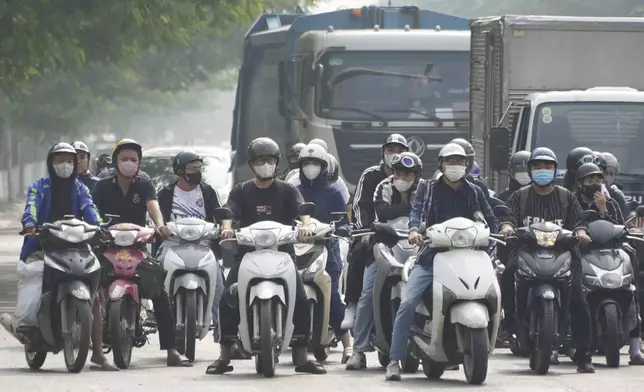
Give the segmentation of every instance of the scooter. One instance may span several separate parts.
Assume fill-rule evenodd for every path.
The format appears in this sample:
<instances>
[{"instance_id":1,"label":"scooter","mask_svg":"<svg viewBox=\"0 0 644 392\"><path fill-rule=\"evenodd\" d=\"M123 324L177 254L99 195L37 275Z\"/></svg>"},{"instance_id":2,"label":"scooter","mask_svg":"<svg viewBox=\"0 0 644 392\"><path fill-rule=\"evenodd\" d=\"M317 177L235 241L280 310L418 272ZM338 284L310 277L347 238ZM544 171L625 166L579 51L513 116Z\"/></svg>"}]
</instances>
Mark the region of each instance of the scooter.
<instances>
[{"instance_id":1,"label":"scooter","mask_svg":"<svg viewBox=\"0 0 644 392\"><path fill-rule=\"evenodd\" d=\"M166 273L164 284L166 292L171 296L176 320L177 342L178 351L183 354L192 362L195 358L196 339L203 340L211 328L213 303L215 288L220 277L220 266L210 246L210 240L219 236L218 231L215 224L196 218L182 218L168 224L168 229L174 234L163 242L158 252ZM219 325L219 321L215 319L215 326Z\"/></svg>"},{"instance_id":2,"label":"scooter","mask_svg":"<svg viewBox=\"0 0 644 392\"><path fill-rule=\"evenodd\" d=\"M382 243L375 243L373 250L378 269L372 294L373 298L375 341L375 347L378 352L378 358L381 366L386 367L389 362L391 339L394 321L402 299L404 284L402 277L403 268L408 259L417 255L418 247L410 245L408 241L408 218L404 217L385 222L377 222L373 224L375 234L387 235L399 240L392 248ZM416 373L420 365L419 360L408 352L402 362L402 371L406 373Z\"/></svg>"},{"instance_id":3,"label":"scooter","mask_svg":"<svg viewBox=\"0 0 644 392\"><path fill-rule=\"evenodd\" d=\"M113 351L113 356L116 366L122 369L129 368L133 347L143 347L147 341L147 335L157 332L153 325L147 325L141 315L142 311L142 303L139 293L137 267L144 262L149 262L150 256L139 248L154 239L154 229L127 223L121 223L109 226L105 233L107 238L104 242L106 248L102 255L111 263L113 270L106 274L109 285L103 302L104 322L104 347ZM119 218L119 216L105 214L109 218Z\"/></svg>"},{"instance_id":4,"label":"scooter","mask_svg":"<svg viewBox=\"0 0 644 392\"><path fill-rule=\"evenodd\" d=\"M466 379L469 384L481 385L487 377L488 361L496 343L500 321L501 305L500 290L494 267L486 250L480 250L476 248L487 248L490 240L504 243L491 235L482 213L476 212L474 221L461 217L448 220L427 229L425 245L431 248L446 250L436 254L433 261L434 274L433 283L427 291L423 301L417 308L414 323L411 329L410 340L413 355L422 360L423 373L430 379L440 379L448 365L463 364ZM407 282L414 268L422 268L415 265L415 259L410 257L403 269L403 281Z\"/></svg>"},{"instance_id":5,"label":"scooter","mask_svg":"<svg viewBox=\"0 0 644 392\"><path fill-rule=\"evenodd\" d=\"M233 285L227 298L230 305L238 308L240 317L239 335L243 349L255 357L256 372L268 378L274 377L278 354L284 352L289 345L293 335L293 318L296 294L297 269L291 256L287 253L277 250L280 246L297 242L298 229L295 225L289 226L274 221L262 221L236 231L235 238L221 241L236 241L239 246L253 247L255 250L244 255L240 264L237 284ZM228 208L218 208L215 213L218 221L232 219L234 214ZM298 215L313 215L314 205L310 203L305 203L300 206Z\"/></svg>"},{"instance_id":6,"label":"scooter","mask_svg":"<svg viewBox=\"0 0 644 392\"><path fill-rule=\"evenodd\" d=\"M39 237L44 251L44 284L37 315L38 327L27 327L14 325L17 321L3 317L2 323L5 328L24 345L25 356L28 366L32 369L41 369L49 352L56 354L62 350L67 370L72 373L79 373L85 365L89 351L92 323L92 305L100 276L100 264L87 245L96 236L100 228L86 223L71 216L65 216L63 220L43 224L34 235Z\"/></svg>"},{"instance_id":7,"label":"scooter","mask_svg":"<svg viewBox=\"0 0 644 392\"><path fill-rule=\"evenodd\" d=\"M629 239L642 240L629 234L625 226L615 225L607 220L600 220L594 211L584 211L585 221L596 219L589 224L588 228L592 242L582 249L582 271L584 278L584 288L587 293L587 299L593 319L594 348L603 353L608 367L618 367L620 363L620 348L627 343L630 331L638 325L635 296L634 273L629 255L623 249L623 243Z\"/></svg>"}]
</instances>

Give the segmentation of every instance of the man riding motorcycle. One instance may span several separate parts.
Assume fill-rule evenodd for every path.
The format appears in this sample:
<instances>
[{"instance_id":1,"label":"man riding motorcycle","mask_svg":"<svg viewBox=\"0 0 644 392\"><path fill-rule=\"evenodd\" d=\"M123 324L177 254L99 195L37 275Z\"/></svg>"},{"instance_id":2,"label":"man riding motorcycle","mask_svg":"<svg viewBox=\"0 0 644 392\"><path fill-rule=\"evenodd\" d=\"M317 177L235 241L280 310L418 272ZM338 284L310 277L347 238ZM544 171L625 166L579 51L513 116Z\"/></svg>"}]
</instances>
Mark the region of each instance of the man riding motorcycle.
<instances>
[{"instance_id":1,"label":"man riding motorcycle","mask_svg":"<svg viewBox=\"0 0 644 392\"><path fill-rule=\"evenodd\" d=\"M404 216L409 216L411 205L414 200L414 194L419 184L423 182L422 177L423 164L419 157L409 152L403 152L393 158L392 163L393 174L378 184L374 194L374 202L375 218L380 222L384 222ZM377 273L377 264L371 259L364 272L362 292L358 301L354 331L354 352L347 364L346 370L364 370L367 366L365 353L373 350L371 343L371 333L374 321L373 298L373 290ZM375 238L375 242L391 243L391 238Z\"/></svg>"},{"instance_id":2,"label":"man riding motorcycle","mask_svg":"<svg viewBox=\"0 0 644 392\"><path fill-rule=\"evenodd\" d=\"M577 147L569 152L566 159L566 172L563 179L563 186L567 189L574 193L576 190L575 173L578 167L585 163L596 163L595 153L587 147Z\"/></svg>"},{"instance_id":3,"label":"man riding motorcycle","mask_svg":"<svg viewBox=\"0 0 644 392\"><path fill-rule=\"evenodd\" d=\"M609 152L603 152L601 154L603 158L603 167L599 167L602 169L604 176L604 183L609 193L610 197L614 199L619 205L623 215L627 217L630 212L626 200L624 193L617 186L614 182L619 170L620 165L619 162L615 156Z\"/></svg>"},{"instance_id":4,"label":"man riding motorcycle","mask_svg":"<svg viewBox=\"0 0 644 392\"><path fill-rule=\"evenodd\" d=\"M298 216L298 208L304 202L300 193L293 185L276 179L276 168L280 158L279 146L272 139L264 137L252 140L248 147L248 163L255 175L254 179L235 185L231 191L226 205L233 213L235 220L242 228L261 221L276 221L289 226ZM294 315L294 338L291 344L297 358L295 372L317 374L325 374L326 370L321 364L309 359L308 354L310 317L305 290L300 275L297 273L297 288ZM238 335L239 314L237 310L231 307L224 298L220 302L221 337L220 344L220 357L207 367L206 374L222 374L234 370L231 365L232 347ZM227 285L230 289L237 282L240 263L245 253L253 250L243 248L238 251L235 265L231 268L227 278ZM302 224L298 232L302 241L311 235L310 216L299 216ZM233 236L232 220L223 220L221 227L221 237L227 239Z\"/></svg>"},{"instance_id":5,"label":"man riding motorcycle","mask_svg":"<svg viewBox=\"0 0 644 392\"><path fill-rule=\"evenodd\" d=\"M287 154L288 164L287 168L283 175L278 178L285 181L287 177L292 171L299 169L299 154L302 149L305 145L304 143L296 143L289 149Z\"/></svg>"},{"instance_id":6,"label":"man riding motorcycle","mask_svg":"<svg viewBox=\"0 0 644 392\"><path fill-rule=\"evenodd\" d=\"M505 202L508 200L512 193L524 186L530 184L531 180L528 171L527 163L531 154L530 151L519 151L512 155L509 166L509 175L510 179L508 188L506 189L498 195L499 199Z\"/></svg>"},{"instance_id":7,"label":"man riding motorcycle","mask_svg":"<svg viewBox=\"0 0 644 392\"><path fill-rule=\"evenodd\" d=\"M589 244L590 240L584 223L580 222L582 209L575 195L565 188L553 185L556 175L558 161L553 151L543 146L532 151L528 164L528 171L532 180L532 186L523 188L511 195L506 204L512 212L511 216L502 218L501 231L506 236L512 235L517 227L527 226L533 223L546 221L554 223L568 230L574 231L581 245ZM581 265L577 250L573 254L572 269L572 284L570 308L573 343L578 352L575 359L580 373L594 373L590 348L591 337L590 312L582 286ZM517 269L517 257L513 254L501 278L501 287L505 320L510 324L506 326L506 336L514 332L515 316L515 299L514 274ZM552 363L558 363L557 354L553 353Z\"/></svg>"},{"instance_id":8,"label":"man riding motorcycle","mask_svg":"<svg viewBox=\"0 0 644 392\"><path fill-rule=\"evenodd\" d=\"M390 134L381 148L381 156L382 160L380 164L367 168L362 174L356 186L353 198L353 218L356 229L369 228L375 219L374 203L373 199L376 188L378 184L392 174L391 166L393 158L400 153L408 151L407 140L400 134ZM350 329L354 327L357 304L361 294L364 269L366 264L373 261L372 243L367 236L361 240L354 242L351 249L347 277L345 300L347 307L342 325L342 329Z\"/></svg>"},{"instance_id":9,"label":"man riding motorcycle","mask_svg":"<svg viewBox=\"0 0 644 392\"><path fill-rule=\"evenodd\" d=\"M85 143L81 141L76 141L71 144L76 149L78 164L76 170L77 178L91 191L95 185L99 180L99 178L95 176L90 172L89 167L89 163L91 158L91 154L89 149Z\"/></svg>"},{"instance_id":10,"label":"man riding motorcycle","mask_svg":"<svg viewBox=\"0 0 644 392\"><path fill-rule=\"evenodd\" d=\"M112 160L110 154L102 154L97 158L96 165L96 174L99 179L105 178L105 177L109 176L110 169L112 168Z\"/></svg>"},{"instance_id":11,"label":"man riding motorcycle","mask_svg":"<svg viewBox=\"0 0 644 392\"><path fill-rule=\"evenodd\" d=\"M110 222L110 224L123 223L130 223L141 226L146 226L146 211L154 223L158 234L165 238L172 234L165 225L153 184L139 174L142 155L142 146L132 139L122 139L116 143L112 155L112 161L116 163L116 173L98 182L94 188L92 196L100 213L104 218L106 214L117 215L121 217ZM142 277L141 290L159 293L152 298L158 329L160 348L167 351L167 366L192 366L187 360L182 359L176 348L175 325L172 308L168 296L163 287L163 279ZM93 348L95 357L104 358L99 364L105 368L107 362L102 352L102 322L100 314L100 305L97 300L94 305ZM154 272L140 270L139 274L163 274L163 267L150 256L151 264L154 268ZM143 282L154 282L162 287L145 288ZM103 263L104 267L109 267L109 263Z\"/></svg>"},{"instance_id":12,"label":"man riding motorcycle","mask_svg":"<svg viewBox=\"0 0 644 392\"><path fill-rule=\"evenodd\" d=\"M48 175L35 181L28 189L25 209L21 220L22 232L25 236L20 254L20 263L30 264L43 261L44 257L39 238L34 236L38 227L45 223L51 223L62 219L67 215L72 215L92 225L97 225L101 222L99 216L86 187L81 181L76 178L77 153L73 146L67 143L56 143L48 152L46 163ZM37 326L37 306L22 306L34 300L33 298L24 298L24 285L19 282L17 298L16 315L18 329L27 332L33 327ZM43 268L38 268L36 272L43 276ZM23 309L36 312L32 314L25 313ZM9 320L14 317L10 315L2 315ZM33 281L33 276L28 278Z\"/></svg>"},{"instance_id":13,"label":"man riding motorcycle","mask_svg":"<svg viewBox=\"0 0 644 392\"><path fill-rule=\"evenodd\" d=\"M315 144L309 144L302 149L299 156L300 166L300 184L298 188L304 200L316 204L314 218L326 223L334 220L333 213L344 213L346 205L340 192L329 185L328 178L328 155L322 146ZM327 246L329 251L326 266L326 271L331 278L331 299L330 322L336 337L341 340L343 347L342 363L346 363L352 352L350 335L347 330L343 330L340 325L344 315L345 307L340 296L339 287L340 276L342 272L342 261L338 239L332 239ZM341 230L348 236L348 229L336 226L336 233Z\"/></svg>"},{"instance_id":14,"label":"man riding motorcycle","mask_svg":"<svg viewBox=\"0 0 644 392\"><path fill-rule=\"evenodd\" d=\"M487 201L488 195L479 187L466 179L467 167L467 158L465 150L457 143L447 143L439 153L439 167L443 175L437 180L433 180L420 185L412 205L409 222L409 243L421 247L423 243L423 234L420 228L423 222L427 228L458 216L474 220L474 215L478 210L482 213L492 232L497 231L497 221ZM436 253L434 249L426 248L418 256L417 266L413 268L406 284L402 302L396 315L393 328L390 358L385 377L386 381L401 381L400 361L404 358L408 339L416 308L420 303L426 290L431 286L433 277L433 260Z\"/></svg>"}]
</instances>

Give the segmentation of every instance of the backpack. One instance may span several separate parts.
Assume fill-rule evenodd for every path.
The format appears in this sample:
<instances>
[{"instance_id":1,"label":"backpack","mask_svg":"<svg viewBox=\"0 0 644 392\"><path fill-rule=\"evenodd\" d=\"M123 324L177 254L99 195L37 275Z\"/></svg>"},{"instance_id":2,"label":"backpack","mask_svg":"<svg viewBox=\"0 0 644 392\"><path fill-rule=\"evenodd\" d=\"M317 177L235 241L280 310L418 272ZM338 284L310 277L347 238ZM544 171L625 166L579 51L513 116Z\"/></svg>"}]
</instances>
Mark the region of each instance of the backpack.
<instances>
[{"instance_id":1,"label":"backpack","mask_svg":"<svg viewBox=\"0 0 644 392\"><path fill-rule=\"evenodd\" d=\"M566 188L556 185L554 187L557 193L558 203L562 210L565 215L567 215L569 205L568 196L568 191ZM519 202L521 214L521 218L525 217L525 212L527 208L527 202L529 195L529 193L532 187L531 185L527 185L517 191L519 194Z\"/></svg>"}]
</instances>

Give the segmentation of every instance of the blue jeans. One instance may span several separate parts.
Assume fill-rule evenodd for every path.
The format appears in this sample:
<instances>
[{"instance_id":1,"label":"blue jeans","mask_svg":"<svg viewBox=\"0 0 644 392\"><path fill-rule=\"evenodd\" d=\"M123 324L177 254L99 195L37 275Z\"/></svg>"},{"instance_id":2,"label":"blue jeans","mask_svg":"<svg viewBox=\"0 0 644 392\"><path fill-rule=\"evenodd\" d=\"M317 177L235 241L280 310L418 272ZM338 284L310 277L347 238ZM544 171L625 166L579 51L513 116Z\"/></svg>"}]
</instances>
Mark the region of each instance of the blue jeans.
<instances>
[{"instance_id":1,"label":"blue jeans","mask_svg":"<svg viewBox=\"0 0 644 392\"><path fill-rule=\"evenodd\" d=\"M431 259L421 265L416 265L412 270L405 288L403 299L396 316L393 328L390 359L400 361L404 358L410 331L414 318L416 308L421 302L425 292L433 280L433 254Z\"/></svg>"},{"instance_id":2,"label":"blue jeans","mask_svg":"<svg viewBox=\"0 0 644 392\"><path fill-rule=\"evenodd\" d=\"M333 241L330 241L328 246L329 252L325 270L329 275L331 279L331 292L330 315L330 324L334 331L335 336L339 338L344 335L347 331L341 329L341 324L344 317L345 307L340 296L339 289L339 282L342 270L342 262L339 244L337 240Z\"/></svg>"},{"instance_id":3,"label":"blue jeans","mask_svg":"<svg viewBox=\"0 0 644 392\"><path fill-rule=\"evenodd\" d=\"M377 263L374 262L365 268L363 279L363 288L360 297L358 301L354 329L354 350L359 353L374 351L370 341L374 321L373 298L373 290L378 270Z\"/></svg>"}]
</instances>

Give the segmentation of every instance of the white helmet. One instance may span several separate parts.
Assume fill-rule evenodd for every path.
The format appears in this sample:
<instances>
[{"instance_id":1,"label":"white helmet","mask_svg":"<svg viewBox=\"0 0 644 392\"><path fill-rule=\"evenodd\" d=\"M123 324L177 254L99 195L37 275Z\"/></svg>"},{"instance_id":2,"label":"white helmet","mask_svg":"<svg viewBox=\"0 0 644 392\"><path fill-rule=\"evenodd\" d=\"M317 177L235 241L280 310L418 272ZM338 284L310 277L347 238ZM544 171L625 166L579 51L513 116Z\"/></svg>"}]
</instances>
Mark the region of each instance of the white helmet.
<instances>
[{"instance_id":1,"label":"white helmet","mask_svg":"<svg viewBox=\"0 0 644 392\"><path fill-rule=\"evenodd\" d=\"M306 146L300 150L299 159L300 162L307 159L315 159L321 161L325 167L328 167L329 163L328 155L326 151L323 147L318 144L311 143Z\"/></svg>"},{"instance_id":2,"label":"white helmet","mask_svg":"<svg viewBox=\"0 0 644 392\"><path fill-rule=\"evenodd\" d=\"M328 147L327 143L324 140L317 138L310 141L309 144L318 145L322 147L326 151L328 151Z\"/></svg>"},{"instance_id":3,"label":"white helmet","mask_svg":"<svg viewBox=\"0 0 644 392\"><path fill-rule=\"evenodd\" d=\"M438 158L440 159L449 157L458 156L465 158L467 157L466 154L465 150L459 145L455 143L448 143L440 150Z\"/></svg>"}]
</instances>

